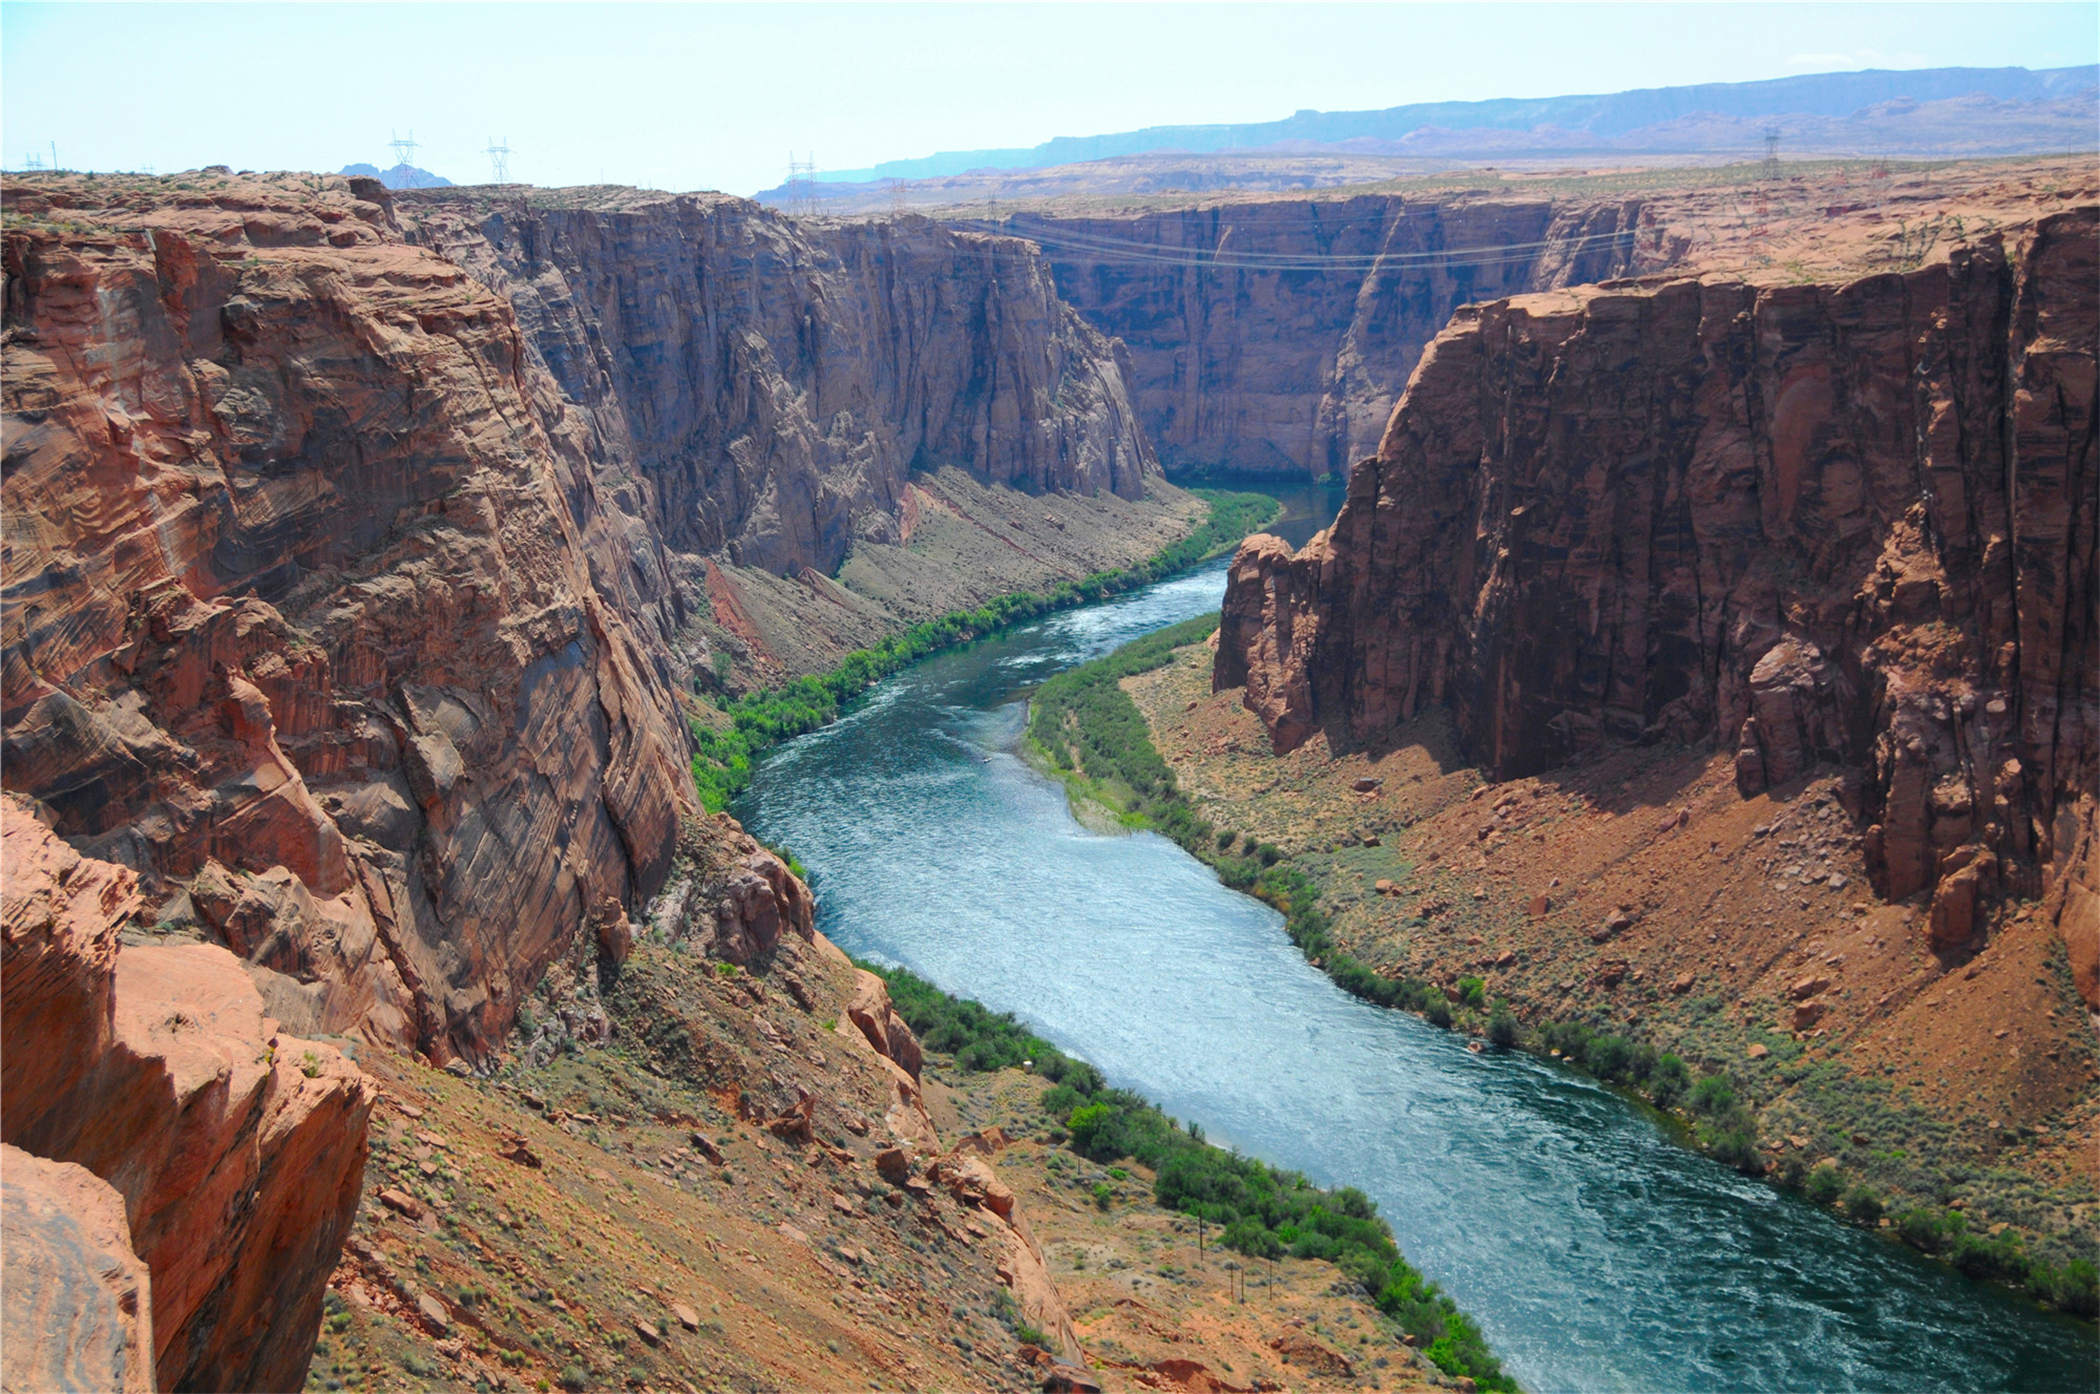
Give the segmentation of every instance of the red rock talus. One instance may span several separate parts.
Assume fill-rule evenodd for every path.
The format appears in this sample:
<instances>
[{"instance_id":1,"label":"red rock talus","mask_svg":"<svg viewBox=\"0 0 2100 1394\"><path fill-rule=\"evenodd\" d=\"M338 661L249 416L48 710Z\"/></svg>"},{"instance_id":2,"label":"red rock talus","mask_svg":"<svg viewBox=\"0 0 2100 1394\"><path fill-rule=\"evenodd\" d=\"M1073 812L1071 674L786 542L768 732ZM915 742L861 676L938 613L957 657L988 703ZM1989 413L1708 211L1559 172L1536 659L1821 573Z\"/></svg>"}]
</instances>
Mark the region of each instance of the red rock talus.
<instances>
[{"instance_id":1,"label":"red rock talus","mask_svg":"<svg viewBox=\"0 0 2100 1394\"><path fill-rule=\"evenodd\" d=\"M1884 893L1897 899L1934 886L1933 937L1951 947L1975 931L1978 898L2008 887L2031 893L2080 837L2074 803L2100 773L2095 407L2097 213L2083 208L1954 251L1944 263L1837 285L1754 285L1718 278L1507 300L1464 310L1428 350L1374 457L1357 466L1337 523L1295 556L1271 538L1251 541L1234 561L1215 673L1220 688L1239 684L1284 749L1323 727L1353 741L1375 740L1429 704L1448 704L1472 758L1501 777L1542 770L1609 741L1725 742L1750 793L1830 760L1856 769L1869 861Z\"/></svg>"},{"instance_id":2,"label":"red rock talus","mask_svg":"<svg viewBox=\"0 0 2100 1394\"><path fill-rule=\"evenodd\" d=\"M29 1153L86 1168L121 1196L128 1245L151 1271L151 1331L160 1388L294 1389L304 1381L326 1284L356 1210L366 1154L366 1124L375 1098L367 1079L333 1047L281 1035L239 960L216 944L117 949L118 926L130 909L130 871L77 856L12 797L0 803L7 885L5 956L0 962L0 1058L6 1061L4 1143ZM54 1066L36 1063L54 1050L41 1032L65 1022L66 1059ZM8 1301L59 1301L47 1273ZM102 1359L108 1343L99 1336L57 1360Z\"/></svg>"}]
</instances>

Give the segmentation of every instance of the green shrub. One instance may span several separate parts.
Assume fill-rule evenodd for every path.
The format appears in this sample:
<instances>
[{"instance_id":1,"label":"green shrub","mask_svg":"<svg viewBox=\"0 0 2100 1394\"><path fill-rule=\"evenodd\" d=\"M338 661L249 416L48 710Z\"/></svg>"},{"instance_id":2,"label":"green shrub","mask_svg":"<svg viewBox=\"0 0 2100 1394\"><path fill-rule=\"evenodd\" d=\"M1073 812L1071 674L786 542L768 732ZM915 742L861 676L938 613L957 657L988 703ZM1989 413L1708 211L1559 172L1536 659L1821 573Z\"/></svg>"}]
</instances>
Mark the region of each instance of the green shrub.
<instances>
[{"instance_id":1,"label":"green shrub","mask_svg":"<svg viewBox=\"0 0 2100 1394\"><path fill-rule=\"evenodd\" d=\"M1965 1232L1952 1239L1949 1258L1955 1267L1972 1278L2004 1280L2023 1284L2028 1276L2029 1260L2019 1240L2010 1232L1988 1237Z\"/></svg>"},{"instance_id":2,"label":"green shrub","mask_svg":"<svg viewBox=\"0 0 2100 1394\"><path fill-rule=\"evenodd\" d=\"M2026 1283L2029 1292L2039 1300L2090 1320L2100 1315L2100 1280L2092 1261L2075 1258L2060 1268L2045 1261L2031 1261L2028 1267Z\"/></svg>"},{"instance_id":3,"label":"green shrub","mask_svg":"<svg viewBox=\"0 0 2100 1394\"><path fill-rule=\"evenodd\" d=\"M1518 1038L1519 1030L1517 1022L1504 1005L1498 1004L1487 1025L1487 1037L1493 1045L1506 1048L1514 1045Z\"/></svg>"},{"instance_id":4,"label":"green shrub","mask_svg":"<svg viewBox=\"0 0 2100 1394\"><path fill-rule=\"evenodd\" d=\"M1928 1253L1936 1253L1954 1242L1965 1233L1966 1221L1960 1212L1920 1206L1907 1209L1897 1218L1896 1227L1899 1237L1914 1247Z\"/></svg>"},{"instance_id":5,"label":"green shrub","mask_svg":"<svg viewBox=\"0 0 2100 1394\"><path fill-rule=\"evenodd\" d=\"M1732 1086L1726 1078L1716 1075L1708 1075L1700 1078L1691 1090L1690 1103L1695 1111L1710 1115L1719 1115L1727 1112L1735 1106L1736 1098Z\"/></svg>"},{"instance_id":6,"label":"green shrub","mask_svg":"<svg viewBox=\"0 0 2100 1394\"><path fill-rule=\"evenodd\" d=\"M1846 1211L1854 1220L1864 1224L1875 1224L1884 1214L1884 1205L1877 1192L1864 1183L1858 1183L1845 1193L1843 1204Z\"/></svg>"},{"instance_id":7,"label":"green shrub","mask_svg":"<svg viewBox=\"0 0 2100 1394\"><path fill-rule=\"evenodd\" d=\"M1441 1028L1448 1028L1452 1021L1452 1014L1449 1004L1443 996L1437 995L1429 1000L1424 1007L1424 1015L1431 1024Z\"/></svg>"},{"instance_id":8,"label":"green shrub","mask_svg":"<svg viewBox=\"0 0 2100 1394\"><path fill-rule=\"evenodd\" d=\"M1734 1117L1723 1123L1704 1125L1700 1131L1700 1141L1705 1150L1725 1164L1749 1174L1760 1174L1763 1170L1763 1162L1756 1145L1754 1128Z\"/></svg>"},{"instance_id":9,"label":"green shrub","mask_svg":"<svg viewBox=\"0 0 2100 1394\"><path fill-rule=\"evenodd\" d=\"M571 1363L562 1370L557 1381L563 1389L575 1394L589 1387L590 1383L589 1373L581 1364Z\"/></svg>"},{"instance_id":10,"label":"green shrub","mask_svg":"<svg viewBox=\"0 0 2100 1394\"><path fill-rule=\"evenodd\" d=\"M1651 1096L1657 1104L1665 1108L1673 1107L1690 1089L1690 1075L1684 1063L1675 1053L1664 1053L1658 1057L1648 1076L1648 1088Z\"/></svg>"},{"instance_id":11,"label":"green shrub","mask_svg":"<svg viewBox=\"0 0 2100 1394\"><path fill-rule=\"evenodd\" d=\"M1632 1055L1631 1045L1623 1038L1615 1035L1599 1035L1590 1041L1585 1052L1587 1068L1598 1078L1611 1083L1625 1078Z\"/></svg>"},{"instance_id":12,"label":"green shrub","mask_svg":"<svg viewBox=\"0 0 2100 1394\"><path fill-rule=\"evenodd\" d=\"M1836 1204L1846 1188L1838 1167L1828 1163L1821 1163L1810 1170L1803 1188L1804 1197L1812 1204L1827 1207Z\"/></svg>"},{"instance_id":13,"label":"green shrub","mask_svg":"<svg viewBox=\"0 0 2100 1394\"><path fill-rule=\"evenodd\" d=\"M1476 1007L1484 1004L1485 982L1481 977L1468 976L1459 978L1457 986L1461 1002L1466 1005Z\"/></svg>"}]
</instances>

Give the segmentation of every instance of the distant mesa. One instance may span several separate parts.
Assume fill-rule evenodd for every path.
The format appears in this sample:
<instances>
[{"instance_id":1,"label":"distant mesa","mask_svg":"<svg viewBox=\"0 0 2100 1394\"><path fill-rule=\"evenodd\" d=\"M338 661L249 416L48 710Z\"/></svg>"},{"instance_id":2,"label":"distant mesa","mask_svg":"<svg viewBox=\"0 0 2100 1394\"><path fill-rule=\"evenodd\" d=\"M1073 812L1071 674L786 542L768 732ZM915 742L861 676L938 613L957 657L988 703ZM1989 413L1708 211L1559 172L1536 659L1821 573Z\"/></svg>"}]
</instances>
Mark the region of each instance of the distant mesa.
<instances>
[{"instance_id":1,"label":"distant mesa","mask_svg":"<svg viewBox=\"0 0 2100 1394\"><path fill-rule=\"evenodd\" d=\"M369 163L355 163L344 166L338 173L347 176L377 177L389 189L440 188L454 186L454 181L404 162L384 170Z\"/></svg>"},{"instance_id":2,"label":"distant mesa","mask_svg":"<svg viewBox=\"0 0 2100 1394\"><path fill-rule=\"evenodd\" d=\"M1876 156L1910 159L1981 158L2091 151L2100 107L2100 66L2053 68L1948 68L1815 74L1767 81L1651 88L1617 93L1416 104L1371 111L1300 111L1285 119L1258 123L1160 127L1048 141L1035 147L945 152L853 170L819 172L810 184L760 191L757 201L776 206L812 201L831 213L1060 196L1075 193L1299 189L1378 180L1479 165L1550 167L1575 162L1721 162L1759 157L1767 127L1778 127L1786 157Z\"/></svg>"}]
</instances>

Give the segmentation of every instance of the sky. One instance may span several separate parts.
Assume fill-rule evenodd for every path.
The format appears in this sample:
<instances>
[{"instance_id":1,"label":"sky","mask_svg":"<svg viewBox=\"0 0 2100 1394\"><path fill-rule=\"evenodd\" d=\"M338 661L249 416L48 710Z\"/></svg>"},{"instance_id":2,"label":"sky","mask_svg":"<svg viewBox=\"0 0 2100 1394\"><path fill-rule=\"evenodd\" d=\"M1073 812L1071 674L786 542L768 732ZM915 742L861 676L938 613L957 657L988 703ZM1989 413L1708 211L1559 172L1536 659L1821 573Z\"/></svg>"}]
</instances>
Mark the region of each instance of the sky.
<instances>
[{"instance_id":1,"label":"sky","mask_svg":"<svg viewBox=\"0 0 2100 1394\"><path fill-rule=\"evenodd\" d=\"M605 182L747 194L782 183L790 158L813 158L819 169L848 169L948 150L1011 146L1153 125L1274 120L1300 109L1363 110L1423 101L1595 92L1875 67L2062 66L2100 60L2095 3L2060 4L1468 5L1418 4L356 4L0 4L0 164L18 169L33 151L79 169L336 169L352 161L391 165L390 138L414 133L417 164L462 183L486 181L492 140L509 143L511 178L544 185Z\"/></svg>"}]
</instances>

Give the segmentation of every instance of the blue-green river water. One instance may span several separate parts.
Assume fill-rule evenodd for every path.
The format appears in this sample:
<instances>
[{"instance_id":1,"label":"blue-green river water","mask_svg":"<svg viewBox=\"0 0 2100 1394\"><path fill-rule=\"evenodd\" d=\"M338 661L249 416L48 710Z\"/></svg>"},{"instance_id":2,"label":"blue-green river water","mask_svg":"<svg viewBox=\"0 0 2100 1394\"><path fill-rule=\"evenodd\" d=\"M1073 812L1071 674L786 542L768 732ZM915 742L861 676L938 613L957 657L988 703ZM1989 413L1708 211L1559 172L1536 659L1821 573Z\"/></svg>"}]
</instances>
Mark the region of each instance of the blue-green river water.
<instances>
[{"instance_id":1,"label":"blue-green river water","mask_svg":"<svg viewBox=\"0 0 2100 1394\"><path fill-rule=\"evenodd\" d=\"M1606 1090L1522 1054L1468 1052L1461 1037L1351 999L1301 959L1270 907L1224 888L1206 868L1157 835L1095 835L1072 820L1062 791L1017 758L1028 690L1052 674L1220 603L1220 564L927 661L884 682L842 720L773 752L736 812L759 837L792 847L810 869L822 930L851 954L903 964L952 992L1017 1014L1043 1035L1223 1142L1331 1185L1354 1184L1375 1198L1408 1258L1471 1311L1510 1370L1530 1390L2100 1389L2094 1329L2050 1315L1738 1175L1671 1142L1650 1118ZM1299 542L1331 517L1334 494L1305 490L1274 529Z\"/></svg>"}]
</instances>

